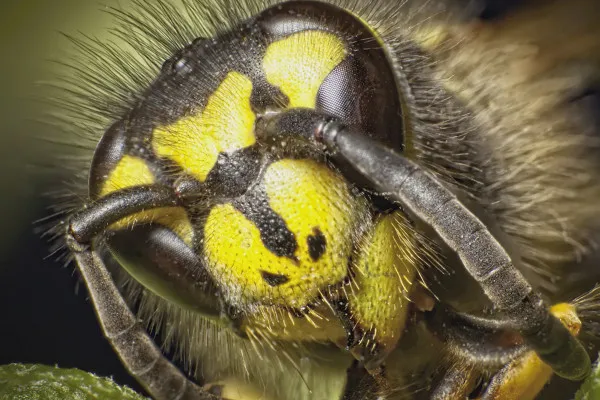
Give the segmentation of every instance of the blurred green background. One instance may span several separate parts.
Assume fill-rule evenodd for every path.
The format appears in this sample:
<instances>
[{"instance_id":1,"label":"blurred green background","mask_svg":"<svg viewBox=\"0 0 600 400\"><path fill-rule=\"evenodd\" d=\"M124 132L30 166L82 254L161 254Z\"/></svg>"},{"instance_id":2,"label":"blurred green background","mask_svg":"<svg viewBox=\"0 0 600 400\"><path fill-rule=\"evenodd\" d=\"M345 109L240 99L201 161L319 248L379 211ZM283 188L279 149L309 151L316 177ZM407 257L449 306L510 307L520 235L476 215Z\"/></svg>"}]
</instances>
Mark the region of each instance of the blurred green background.
<instances>
[{"instance_id":1,"label":"blurred green background","mask_svg":"<svg viewBox=\"0 0 600 400\"><path fill-rule=\"evenodd\" d=\"M43 123L48 107L42 100L48 95L43 83L55 79L61 68L55 61L64 60L70 47L68 40L60 32L75 34L82 32L101 37L111 18L105 11L111 6L126 5L129 1L95 0L4 0L0 5L0 131L0 239L0 307L2 314L0 325L0 364L15 362L57 364L62 367L76 367L105 376L114 375L117 381L136 387L100 333L91 308L72 268L66 268L53 257L49 257L48 244L36 233L34 221L48 215L49 200L42 194L61 185L61 178L47 169L53 151L43 139L52 138L53 129Z\"/></svg>"},{"instance_id":2,"label":"blurred green background","mask_svg":"<svg viewBox=\"0 0 600 400\"><path fill-rule=\"evenodd\" d=\"M55 78L59 66L50 60L60 60L66 56L67 41L59 32L76 33L80 31L102 34L109 16L101 10L118 2L109 0L103 1L103 5L95 1L59 0L55 1L33 0L7 0L0 7L0 49L2 55L0 81L1 92L0 97L0 180L2 184L0 203L2 227L0 245L0 251L4 254L11 251L20 235L31 230L33 217L37 217L36 209L43 205L43 201L39 196L39 185L50 186L51 182L42 182L41 177L44 172L34 166L46 164L44 158L51 156L48 151L44 151L44 140L38 140L51 134L51 129L41 123L46 106L41 103L45 90L41 83ZM2 264L0 268L7 269L10 265Z\"/></svg>"}]
</instances>

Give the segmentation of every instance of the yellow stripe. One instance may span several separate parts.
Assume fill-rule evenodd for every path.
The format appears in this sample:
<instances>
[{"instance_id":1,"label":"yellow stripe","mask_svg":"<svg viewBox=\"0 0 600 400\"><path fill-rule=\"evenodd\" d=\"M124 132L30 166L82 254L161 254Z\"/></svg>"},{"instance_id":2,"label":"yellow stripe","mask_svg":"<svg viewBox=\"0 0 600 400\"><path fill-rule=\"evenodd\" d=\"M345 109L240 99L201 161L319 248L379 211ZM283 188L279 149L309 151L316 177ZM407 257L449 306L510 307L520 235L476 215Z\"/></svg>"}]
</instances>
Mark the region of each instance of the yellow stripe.
<instances>
[{"instance_id":1,"label":"yellow stripe","mask_svg":"<svg viewBox=\"0 0 600 400\"><path fill-rule=\"evenodd\" d=\"M176 207L165 208L143 211L124 218L113 224L108 228L115 230L124 229L142 223L154 222L160 224L169 228L181 238L186 244L191 245L193 236L193 229L184 209ZM127 188L136 186L154 184L155 178L145 161L139 158L128 155L125 155L111 172L103 185L101 192L101 196L105 196L113 192Z\"/></svg>"},{"instance_id":2,"label":"yellow stripe","mask_svg":"<svg viewBox=\"0 0 600 400\"><path fill-rule=\"evenodd\" d=\"M111 172L102 187L100 195L101 197L113 192L130 187L142 185L153 184L155 180L154 176L144 160L129 155L125 155Z\"/></svg>"},{"instance_id":3,"label":"yellow stripe","mask_svg":"<svg viewBox=\"0 0 600 400\"><path fill-rule=\"evenodd\" d=\"M361 242L355 260L356 275L354 280L357 290L350 294L348 299L353 319L364 329L374 333L374 340L382 347L380 351L385 355L394 349L404 329L408 311L409 295L415 280L417 260L413 253L415 245L415 240L408 221L400 211L395 213L378 217L372 230L366 234ZM372 343L363 343L362 348L368 348Z\"/></svg>"},{"instance_id":4,"label":"yellow stripe","mask_svg":"<svg viewBox=\"0 0 600 400\"><path fill-rule=\"evenodd\" d=\"M303 31L268 45L263 61L263 68L268 82L278 87L290 100L289 107L302 107L315 108L317 92L327 76L346 56L345 46L338 36L330 33L319 31Z\"/></svg>"},{"instance_id":5,"label":"yellow stripe","mask_svg":"<svg viewBox=\"0 0 600 400\"><path fill-rule=\"evenodd\" d=\"M252 83L247 77L237 72L230 72L216 90L209 98L206 106L201 112L182 118L173 124L155 129L152 142L155 153L159 156L171 159L175 162L185 171L199 180L204 181L216 162L220 152L229 152L250 146L255 143L255 137L253 132L255 116L250 107L250 98L252 90Z\"/></svg>"}]
</instances>

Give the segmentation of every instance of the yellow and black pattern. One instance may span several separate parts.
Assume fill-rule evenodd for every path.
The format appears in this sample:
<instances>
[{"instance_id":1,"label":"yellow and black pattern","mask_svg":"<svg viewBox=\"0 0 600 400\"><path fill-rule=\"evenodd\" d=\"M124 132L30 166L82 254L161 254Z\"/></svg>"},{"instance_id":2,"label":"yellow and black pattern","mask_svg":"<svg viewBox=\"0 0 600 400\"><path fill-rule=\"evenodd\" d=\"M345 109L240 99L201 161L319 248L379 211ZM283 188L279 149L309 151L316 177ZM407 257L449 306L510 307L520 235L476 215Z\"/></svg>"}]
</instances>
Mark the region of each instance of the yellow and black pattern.
<instances>
[{"instance_id":1,"label":"yellow and black pattern","mask_svg":"<svg viewBox=\"0 0 600 400\"><path fill-rule=\"evenodd\" d=\"M396 211L390 214L380 216L375 222L373 229L363 238L354 261L354 282L357 289L348 296L348 311L353 324L359 332L356 339L360 345L352 350L358 359L365 359L365 365L369 368L371 364L376 366L394 350L403 333L409 310L410 296L421 260L414 250L418 245L407 219L401 212ZM384 303L387 307L380 307Z\"/></svg>"},{"instance_id":2,"label":"yellow and black pattern","mask_svg":"<svg viewBox=\"0 0 600 400\"><path fill-rule=\"evenodd\" d=\"M386 53L375 45L380 42L361 21L335 8L328 9L333 18L329 21L319 17L312 2L287 6L301 14L295 24L290 24L277 12L268 11L258 16L254 24L243 25L216 39L218 50L212 49L210 62L191 56L205 51L206 42L201 40L191 45L180 59L169 62L140 107L130 118L120 140L109 140L97 150L97 161L92 168L109 169L104 179L92 180L92 192L100 184L99 197L109 193L108 187L116 189L154 183L175 185L178 178L193 180L213 196L193 225L183 209L168 209L136 214L110 227L117 230L144 223L153 223L169 227L188 245L199 251L201 259L227 299L238 307L245 308L251 304L266 304L302 308L319 299L328 288L340 283L347 277L354 245L370 213L365 199L354 194L343 178L323 164L321 158L290 144L274 155L257 141L254 132L255 121L263 113L289 108L312 108L356 120L372 135L402 146L401 110L397 84L386 62ZM185 108L169 103L159 110L165 97L185 100ZM122 155L107 168L108 155L119 151ZM197 69L211 78L199 79L192 73ZM186 88L180 93L170 93L179 87ZM112 250L118 257L119 249L112 245ZM235 59L228 57L231 52L240 56Z\"/></svg>"},{"instance_id":3,"label":"yellow and black pattern","mask_svg":"<svg viewBox=\"0 0 600 400\"><path fill-rule=\"evenodd\" d=\"M340 282L346 277L354 239L368 211L364 199L353 197L346 183L340 176L314 161L304 160L281 160L269 165L266 170L261 187L252 189L244 198L229 204L216 205L211 211L205 224L204 246L208 269L227 287L226 293L237 303L264 303L299 308L305 307L319 297L327 288Z\"/></svg>"},{"instance_id":4,"label":"yellow and black pattern","mask_svg":"<svg viewBox=\"0 0 600 400\"><path fill-rule=\"evenodd\" d=\"M106 58L106 64L137 66L140 71L114 83L116 95L104 102L105 88L89 89L103 101L79 107L98 108L102 127L91 117L95 131L108 128L95 151L87 187L79 196L94 201L128 188L151 184L186 194L182 187L197 190L195 198L182 197L184 206L140 211L109 226L102 240L131 277L132 296L140 299L140 317L150 319L207 381L251 379L265 397L299 399L338 399L343 390L346 368L356 359L376 370L384 358L387 373L401 382L403 376L427 376L424 358L435 363L438 349L410 312L426 310L428 303L410 304L422 278L418 267L433 262L415 231L424 228L411 222L402 210L370 192L358 190L313 148L300 143L263 143L254 131L256 121L268 113L304 106L336 117L422 164L451 187L460 186L471 200L499 221L496 227L522 246L533 287L541 287L551 266L560 265L587 250L587 230L597 219L598 206L586 200L600 193L600 187L590 179L594 165L585 148L591 141L564 109L566 87L583 85L586 79L561 70L537 70L530 46L496 33L511 30L510 24L480 31L453 19L446 1L296 1L277 4L276 0L213 0L210 5L184 0L187 11L180 13L165 0L142 6L149 25L139 27L136 13L122 17L136 35L154 32L162 40L132 41L142 54L140 65L135 57L122 64L108 45L88 57ZM478 311L482 301L471 281L460 282L460 291L472 300L464 307ZM510 61L513 50L527 61L514 66ZM155 72L142 65L147 61L162 68ZM331 342L348 353L332 351ZM198 312L195 302L209 304ZM446 283L441 279L442 302ZM415 341L414 330L424 335Z\"/></svg>"}]
</instances>

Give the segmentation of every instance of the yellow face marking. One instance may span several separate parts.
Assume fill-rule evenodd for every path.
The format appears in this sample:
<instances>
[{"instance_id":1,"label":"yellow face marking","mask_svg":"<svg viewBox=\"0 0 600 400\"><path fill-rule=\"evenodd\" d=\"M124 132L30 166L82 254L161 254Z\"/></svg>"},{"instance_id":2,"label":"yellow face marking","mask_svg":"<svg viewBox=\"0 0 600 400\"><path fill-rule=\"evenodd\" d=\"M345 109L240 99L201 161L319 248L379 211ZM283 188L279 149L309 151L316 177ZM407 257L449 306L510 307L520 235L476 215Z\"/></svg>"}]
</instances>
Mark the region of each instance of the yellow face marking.
<instances>
[{"instance_id":1,"label":"yellow face marking","mask_svg":"<svg viewBox=\"0 0 600 400\"><path fill-rule=\"evenodd\" d=\"M204 181L216 162L220 152L229 152L250 146L255 143L254 128L255 116L250 107L250 98L252 90L252 83L247 77L237 72L230 72L221 83L214 93L210 96L204 109L197 113L183 118L170 125L155 129L153 133L153 149L158 156L168 158L175 162L185 171L200 181Z\"/></svg>"},{"instance_id":2,"label":"yellow face marking","mask_svg":"<svg viewBox=\"0 0 600 400\"><path fill-rule=\"evenodd\" d=\"M533 352L527 352L522 356L513 361L503 370L504 374L502 381L497 385L491 387L486 393L486 398L501 400L534 400L553 375L552 368L546 364ZM558 318L573 335L577 336L581 328L581 322L573 305L566 303L559 303L550 308L551 313Z\"/></svg>"},{"instance_id":3,"label":"yellow face marking","mask_svg":"<svg viewBox=\"0 0 600 400\"><path fill-rule=\"evenodd\" d=\"M409 295L416 273L417 258L414 252L415 244L407 219L399 211L391 214L380 217L371 231L367 233L360 245L354 266L356 273L354 281L356 288L348 297L352 317L359 324L362 329L374 332L376 342L381 345L386 353L393 350L400 337L404 327L408 309Z\"/></svg>"},{"instance_id":4,"label":"yellow face marking","mask_svg":"<svg viewBox=\"0 0 600 400\"><path fill-rule=\"evenodd\" d=\"M153 184L155 180L154 176L147 165L144 160L129 155L125 155L111 172L102 187L100 195L102 197L110 193L126 188L142 185Z\"/></svg>"},{"instance_id":5,"label":"yellow face marking","mask_svg":"<svg viewBox=\"0 0 600 400\"><path fill-rule=\"evenodd\" d=\"M300 107L315 108L317 92L326 76L346 57L346 50L344 44L335 34L319 31L306 31L297 33L268 45L263 61L263 68L268 82L278 87L290 100L289 107Z\"/></svg>"},{"instance_id":6,"label":"yellow face marking","mask_svg":"<svg viewBox=\"0 0 600 400\"><path fill-rule=\"evenodd\" d=\"M193 234L193 229L184 209L177 207L167 207L139 212L122 219L110 226L109 229L117 230L126 228L140 223L155 222L160 224L169 228L181 238L186 244L191 245ZM131 187L151 184L155 183L155 178L144 160L129 155L125 155L111 172L102 187L100 195L101 197L116 191Z\"/></svg>"},{"instance_id":7,"label":"yellow face marking","mask_svg":"<svg viewBox=\"0 0 600 400\"><path fill-rule=\"evenodd\" d=\"M258 228L241 213L229 204L215 206L210 212L205 225L205 252L208 267L215 279L226 287L225 292L236 300L247 303L258 302L268 305L280 305L294 307L302 307L313 301L326 286L338 283L346 276L349 258L351 254L354 233L366 211L366 203L362 198L357 199L352 196L343 178L323 165L311 160L300 160L284 159L270 165L265 173L263 183L271 207L285 222L289 230L295 235L297 246L295 254L297 261L275 255L263 245ZM261 272L286 276L288 281L279 285L268 285ZM308 245L315 237L316 229L320 232L320 243L324 243L318 258Z\"/></svg>"}]
</instances>

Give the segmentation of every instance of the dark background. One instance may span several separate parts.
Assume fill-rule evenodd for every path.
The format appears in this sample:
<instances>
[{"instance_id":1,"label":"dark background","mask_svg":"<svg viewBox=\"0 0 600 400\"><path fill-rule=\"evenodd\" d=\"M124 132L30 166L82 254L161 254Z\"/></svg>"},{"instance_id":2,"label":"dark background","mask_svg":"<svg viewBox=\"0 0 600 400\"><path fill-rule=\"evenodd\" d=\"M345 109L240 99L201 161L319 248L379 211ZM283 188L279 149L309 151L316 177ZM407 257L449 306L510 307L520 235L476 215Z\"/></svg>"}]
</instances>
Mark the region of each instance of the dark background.
<instances>
[{"instance_id":1,"label":"dark background","mask_svg":"<svg viewBox=\"0 0 600 400\"><path fill-rule=\"evenodd\" d=\"M139 389L138 385L130 378L101 334L84 288L80 286L72 267L66 267L49 255L48 245L35 231L35 221L48 215L49 201L41 195L62 183L45 179L42 164L52 155L44 152L43 141L39 140L46 132L38 120L43 119L44 105L32 100L41 96L40 82L50 79L61 68L49 60L61 59L67 41L58 32L74 33L81 31L101 37L111 18L101 10L108 5L127 5L128 1L104 0L102 5L95 1L71 0L4 0L0 8L0 48L2 56L0 64L0 220L2 228L0 234L0 364L13 362L46 364L69 368L75 367L104 376L113 376L117 382ZM520 1L491 1L480 13L487 19L495 18L507 7Z\"/></svg>"}]
</instances>

